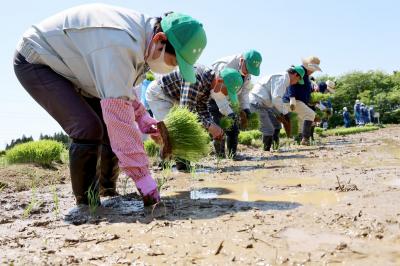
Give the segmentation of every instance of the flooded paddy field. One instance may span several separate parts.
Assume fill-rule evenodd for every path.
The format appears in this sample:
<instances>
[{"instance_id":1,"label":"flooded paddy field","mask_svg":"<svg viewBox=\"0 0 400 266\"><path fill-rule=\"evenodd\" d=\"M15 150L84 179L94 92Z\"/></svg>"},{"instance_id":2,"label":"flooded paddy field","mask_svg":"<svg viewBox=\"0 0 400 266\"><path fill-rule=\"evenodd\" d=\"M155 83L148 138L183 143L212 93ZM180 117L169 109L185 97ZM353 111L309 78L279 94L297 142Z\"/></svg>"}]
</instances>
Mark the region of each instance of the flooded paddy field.
<instances>
[{"instance_id":1,"label":"flooded paddy field","mask_svg":"<svg viewBox=\"0 0 400 266\"><path fill-rule=\"evenodd\" d=\"M95 265L148 265L173 264L228 265L400 265L400 126L391 126L377 131L347 136L318 139L317 144L309 147L296 146L284 147L274 152L264 152L257 148L241 146L242 161L218 160L211 156L201 161L191 173L180 173L173 168L162 171L154 167L155 176L163 181L161 192L163 201L154 208L144 208L131 180L121 174L118 185L119 197L102 198L102 206L93 211L88 208L75 208L69 177L58 178L66 173L66 169L36 169L30 166L27 170L45 178L57 175L58 183L25 190L11 184L0 191L0 263L7 265L66 265L72 264ZM8 166L0 166L0 182L4 183L26 176Z\"/></svg>"}]
</instances>

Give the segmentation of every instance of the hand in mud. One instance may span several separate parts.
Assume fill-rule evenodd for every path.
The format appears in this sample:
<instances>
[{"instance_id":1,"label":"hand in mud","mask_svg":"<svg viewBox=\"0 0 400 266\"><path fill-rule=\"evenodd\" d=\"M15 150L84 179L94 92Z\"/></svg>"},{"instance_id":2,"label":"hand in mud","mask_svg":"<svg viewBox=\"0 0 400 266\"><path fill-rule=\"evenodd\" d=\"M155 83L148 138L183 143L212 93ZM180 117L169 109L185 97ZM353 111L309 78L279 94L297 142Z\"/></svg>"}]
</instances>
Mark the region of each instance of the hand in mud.
<instances>
[{"instance_id":1,"label":"hand in mud","mask_svg":"<svg viewBox=\"0 0 400 266\"><path fill-rule=\"evenodd\" d=\"M145 207L151 206L159 202L160 202L160 197L159 193L157 189L152 190L149 194L142 196L142 199Z\"/></svg>"},{"instance_id":2,"label":"hand in mud","mask_svg":"<svg viewBox=\"0 0 400 266\"><path fill-rule=\"evenodd\" d=\"M213 139L218 140L222 139L223 137L224 132L220 127L215 124L211 124L208 129L209 133L211 134Z\"/></svg>"}]
</instances>

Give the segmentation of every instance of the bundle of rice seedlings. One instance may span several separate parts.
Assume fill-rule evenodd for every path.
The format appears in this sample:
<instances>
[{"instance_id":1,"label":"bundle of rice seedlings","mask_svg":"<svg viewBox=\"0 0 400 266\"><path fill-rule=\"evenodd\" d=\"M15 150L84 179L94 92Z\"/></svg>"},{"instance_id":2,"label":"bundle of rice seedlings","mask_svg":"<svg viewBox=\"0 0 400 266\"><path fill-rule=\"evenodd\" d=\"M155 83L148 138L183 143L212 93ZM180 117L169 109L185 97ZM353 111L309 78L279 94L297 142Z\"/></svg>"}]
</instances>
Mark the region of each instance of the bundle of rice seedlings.
<instances>
[{"instance_id":1,"label":"bundle of rice seedlings","mask_svg":"<svg viewBox=\"0 0 400 266\"><path fill-rule=\"evenodd\" d=\"M290 115L291 134L293 136L297 136L299 133L298 121L298 117L297 113L291 112Z\"/></svg>"},{"instance_id":2,"label":"bundle of rice seedlings","mask_svg":"<svg viewBox=\"0 0 400 266\"><path fill-rule=\"evenodd\" d=\"M259 113L258 113L252 112L254 113L251 113L248 119L248 129L251 130L258 130L260 127L260 118Z\"/></svg>"},{"instance_id":3,"label":"bundle of rice seedlings","mask_svg":"<svg viewBox=\"0 0 400 266\"><path fill-rule=\"evenodd\" d=\"M225 130L230 130L232 127L234 123L234 121L231 117L225 116L221 118L219 124L220 127Z\"/></svg>"},{"instance_id":4,"label":"bundle of rice seedlings","mask_svg":"<svg viewBox=\"0 0 400 266\"><path fill-rule=\"evenodd\" d=\"M170 144L172 149L172 155L176 158L184 159L195 162L209 154L210 148L210 144L209 146L210 139L208 134L199 121L199 118L197 114L191 112L186 108L176 106L172 108L164 121L168 131Z\"/></svg>"},{"instance_id":5,"label":"bundle of rice seedlings","mask_svg":"<svg viewBox=\"0 0 400 266\"><path fill-rule=\"evenodd\" d=\"M153 139L148 139L144 141L144 146L146 153L149 157L154 157L158 155L159 153L160 148L159 147Z\"/></svg>"},{"instance_id":6,"label":"bundle of rice seedlings","mask_svg":"<svg viewBox=\"0 0 400 266\"><path fill-rule=\"evenodd\" d=\"M321 101L325 101L329 99L330 95L328 94L326 94L318 92L312 92L311 95L310 103L313 104L319 103Z\"/></svg>"},{"instance_id":7,"label":"bundle of rice seedlings","mask_svg":"<svg viewBox=\"0 0 400 266\"><path fill-rule=\"evenodd\" d=\"M258 130L252 130L248 131L241 131L239 134L238 138L238 142L243 145L251 145L253 142L253 140L256 140L261 138L262 136L262 132Z\"/></svg>"}]
</instances>

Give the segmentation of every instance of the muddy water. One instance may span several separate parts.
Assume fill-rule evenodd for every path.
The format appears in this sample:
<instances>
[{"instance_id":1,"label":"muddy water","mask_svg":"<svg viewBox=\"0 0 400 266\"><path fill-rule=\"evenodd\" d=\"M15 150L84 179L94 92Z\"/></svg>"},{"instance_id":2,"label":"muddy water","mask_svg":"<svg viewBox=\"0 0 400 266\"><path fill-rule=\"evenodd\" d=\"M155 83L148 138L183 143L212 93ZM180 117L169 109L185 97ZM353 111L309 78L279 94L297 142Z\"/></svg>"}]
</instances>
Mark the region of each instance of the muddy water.
<instances>
[{"instance_id":1,"label":"muddy water","mask_svg":"<svg viewBox=\"0 0 400 266\"><path fill-rule=\"evenodd\" d=\"M301 204L311 204L322 207L339 202L340 197L337 193L330 191L291 191L279 192L273 191L268 192L262 189L264 185L259 182L247 182L243 183L238 183L233 184L223 183L210 183L202 184L202 187L196 187L189 191L179 191L165 194L166 197L173 197L179 195L193 200L204 199L224 199L245 202L293 202ZM320 182L316 179L309 178L301 179L290 178L288 179L273 179L266 182L267 185L282 186L293 186L297 187L300 184L307 184L314 185Z\"/></svg>"},{"instance_id":2,"label":"muddy water","mask_svg":"<svg viewBox=\"0 0 400 266\"><path fill-rule=\"evenodd\" d=\"M125 196L102 199L102 204L93 215L87 210L74 208L70 183L56 187L60 198L60 215L53 215L53 193L46 187L35 195L41 203L26 219L22 216L31 199L31 192L2 192L0 208L0 264L12 265L186 265L190 264L213 265L400 265L400 169L399 142L400 126L359 135L327 138L322 146L308 148L290 147L283 152L266 153L258 149L241 148L247 160L237 162L222 160L217 167L214 160L208 158L203 161L197 172L190 174L178 173L172 170L162 191L164 203L160 208L163 212L156 215L152 209L144 208L132 182L128 182L128 187L119 184L119 192ZM350 179L360 190L337 192L337 175L346 183ZM155 177L161 177L167 174L155 171Z\"/></svg>"}]
</instances>

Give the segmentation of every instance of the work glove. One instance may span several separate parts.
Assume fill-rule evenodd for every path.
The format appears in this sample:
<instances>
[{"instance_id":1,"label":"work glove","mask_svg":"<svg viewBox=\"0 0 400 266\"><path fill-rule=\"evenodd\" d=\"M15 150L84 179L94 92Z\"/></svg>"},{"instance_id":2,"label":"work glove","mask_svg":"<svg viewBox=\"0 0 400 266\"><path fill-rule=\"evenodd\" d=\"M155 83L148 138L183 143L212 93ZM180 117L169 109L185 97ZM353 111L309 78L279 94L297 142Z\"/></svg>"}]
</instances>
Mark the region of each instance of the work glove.
<instances>
[{"instance_id":1,"label":"work glove","mask_svg":"<svg viewBox=\"0 0 400 266\"><path fill-rule=\"evenodd\" d=\"M247 109L240 111L240 128L243 130L248 128L248 121L250 113L251 112Z\"/></svg>"},{"instance_id":2,"label":"work glove","mask_svg":"<svg viewBox=\"0 0 400 266\"><path fill-rule=\"evenodd\" d=\"M285 115L281 114L277 116L277 120L281 123L283 124L285 132L286 132L287 137L290 137L291 135L291 128L290 113L288 113Z\"/></svg>"},{"instance_id":3,"label":"work glove","mask_svg":"<svg viewBox=\"0 0 400 266\"><path fill-rule=\"evenodd\" d=\"M295 97L290 97L290 110L293 111L295 110L296 105L296 101Z\"/></svg>"}]
</instances>

